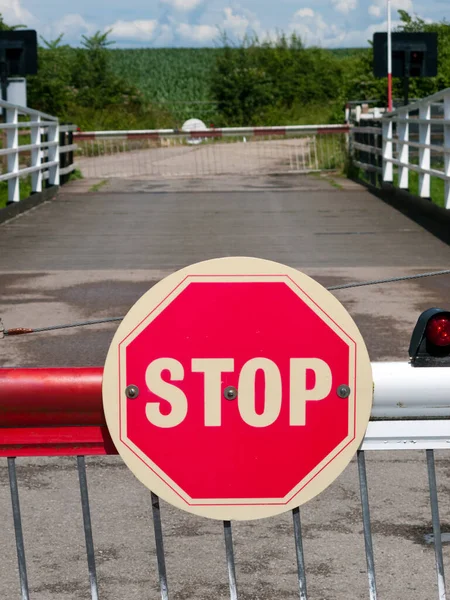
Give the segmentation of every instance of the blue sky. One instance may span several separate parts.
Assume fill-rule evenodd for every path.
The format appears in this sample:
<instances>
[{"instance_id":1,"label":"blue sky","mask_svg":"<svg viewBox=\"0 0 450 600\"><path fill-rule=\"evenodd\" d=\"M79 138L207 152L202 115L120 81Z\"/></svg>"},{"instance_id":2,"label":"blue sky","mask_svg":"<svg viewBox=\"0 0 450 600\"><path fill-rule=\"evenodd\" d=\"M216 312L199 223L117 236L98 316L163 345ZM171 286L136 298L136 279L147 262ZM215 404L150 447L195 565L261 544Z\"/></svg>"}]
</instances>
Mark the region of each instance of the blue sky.
<instances>
[{"instance_id":1,"label":"blue sky","mask_svg":"<svg viewBox=\"0 0 450 600\"><path fill-rule=\"evenodd\" d=\"M111 37L118 47L214 46L217 41L218 29L226 31L231 38L238 39L253 30L262 38L275 36L278 31L291 32L296 31L307 45L316 44L326 47L342 47L365 46L375 31L386 30L386 0L240 0L236 2L232 0L78 0L74 3L63 0L0 0L0 11L8 24L23 23L36 30L47 39L54 39L62 32L67 43L77 44L82 34L91 34L98 30L113 29ZM449 15L450 0L392 0L394 25L397 18L397 9L404 9L417 14L426 20L440 20Z\"/></svg>"}]
</instances>

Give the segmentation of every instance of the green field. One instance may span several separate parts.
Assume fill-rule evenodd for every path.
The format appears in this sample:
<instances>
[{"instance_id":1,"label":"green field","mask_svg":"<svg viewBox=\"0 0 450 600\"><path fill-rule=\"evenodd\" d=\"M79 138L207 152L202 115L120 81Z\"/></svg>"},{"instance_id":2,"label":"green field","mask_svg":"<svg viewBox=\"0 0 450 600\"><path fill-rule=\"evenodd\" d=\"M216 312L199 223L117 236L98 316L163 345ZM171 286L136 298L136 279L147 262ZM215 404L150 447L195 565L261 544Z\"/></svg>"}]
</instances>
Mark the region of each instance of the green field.
<instances>
[{"instance_id":1,"label":"green field","mask_svg":"<svg viewBox=\"0 0 450 600\"><path fill-rule=\"evenodd\" d=\"M216 112L216 106L211 97L210 88L210 79L218 50L213 48L194 49L190 48L172 48L170 49L113 49L110 54L111 64L115 73L135 85L149 102L167 109L181 121L195 116L207 121L213 119Z\"/></svg>"},{"instance_id":2,"label":"green field","mask_svg":"<svg viewBox=\"0 0 450 600\"><path fill-rule=\"evenodd\" d=\"M217 113L216 106L211 93L211 77L220 48L165 48L159 49L146 48L142 49L111 49L110 54L110 61L115 74L136 85L147 101L167 109L180 121L193 117L200 118L205 121L213 120ZM346 59L366 51L366 49L344 49L329 50L330 54L339 58Z\"/></svg>"},{"instance_id":3,"label":"green field","mask_svg":"<svg viewBox=\"0 0 450 600\"><path fill-rule=\"evenodd\" d=\"M148 99L154 102L182 102L211 101L209 85L211 72L214 67L216 56L219 50L214 48L208 49L178 48L164 49L112 49L110 56L111 63L116 74L127 79L135 84Z\"/></svg>"}]
</instances>

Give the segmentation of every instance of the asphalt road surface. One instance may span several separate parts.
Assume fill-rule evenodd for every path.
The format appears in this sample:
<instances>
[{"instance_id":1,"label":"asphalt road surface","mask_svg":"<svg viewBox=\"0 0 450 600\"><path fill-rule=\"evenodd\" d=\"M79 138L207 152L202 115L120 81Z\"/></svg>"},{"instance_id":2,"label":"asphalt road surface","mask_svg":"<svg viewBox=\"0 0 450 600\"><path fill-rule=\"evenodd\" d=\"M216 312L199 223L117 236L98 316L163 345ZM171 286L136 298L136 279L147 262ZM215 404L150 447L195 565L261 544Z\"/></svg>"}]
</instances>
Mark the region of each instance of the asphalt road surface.
<instances>
[{"instance_id":1,"label":"asphalt road surface","mask_svg":"<svg viewBox=\"0 0 450 600\"><path fill-rule=\"evenodd\" d=\"M65 189L58 198L0 226L1 315L6 327L34 327L124 314L147 289L167 273L191 263L218 256L247 255L276 260L304 271L326 286L448 268L450 263L450 248L359 186L346 181L339 190L322 178L290 176L166 182L111 179L98 193L86 193L86 181ZM433 548L423 537L432 531L424 452L366 453L379 597L385 600L438 599ZM75 458L18 459L18 475L31 596L34 600L78 600L90 597ZM92 517L101 600L135 600L160 598L149 492L138 483L118 458L87 458ZM356 463L352 463L333 485L301 509L309 599L313 600L348 600L369 598ZM421 310L435 305L449 307L450 278L443 277L335 292L359 325L373 360L407 360L407 349L413 325ZM229 597L222 523L190 516L161 503L170 597L179 600L220 600ZM271 600L299 598L291 514L273 519L233 524L239 597L243 600ZM102 365L116 326L100 326L0 340L0 361L3 366L43 366ZM6 461L0 467L1 542L0 598L7 600L20 598ZM450 456L442 451L436 461L443 532L450 532ZM450 545L443 545L447 572L450 566Z\"/></svg>"}]
</instances>

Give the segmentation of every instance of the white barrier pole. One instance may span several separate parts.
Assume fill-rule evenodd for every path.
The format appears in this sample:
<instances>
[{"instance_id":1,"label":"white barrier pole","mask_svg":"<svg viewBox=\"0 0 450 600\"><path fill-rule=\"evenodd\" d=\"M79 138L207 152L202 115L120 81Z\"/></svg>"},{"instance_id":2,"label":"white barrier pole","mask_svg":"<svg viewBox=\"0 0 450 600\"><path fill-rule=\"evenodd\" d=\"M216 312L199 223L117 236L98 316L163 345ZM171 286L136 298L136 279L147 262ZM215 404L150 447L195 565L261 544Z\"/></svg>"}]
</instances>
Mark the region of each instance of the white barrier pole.
<instances>
[{"instance_id":1,"label":"white barrier pole","mask_svg":"<svg viewBox=\"0 0 450 600\"><path fill-rule=\"evenodd\" d=\"M374 386L374 400L372 410L372 418L383 419L450 417L450 367L413 367L407 362L372 363ZM450 422L449 424L449 437L450 435Z\"/></svg>"}]
</instances>

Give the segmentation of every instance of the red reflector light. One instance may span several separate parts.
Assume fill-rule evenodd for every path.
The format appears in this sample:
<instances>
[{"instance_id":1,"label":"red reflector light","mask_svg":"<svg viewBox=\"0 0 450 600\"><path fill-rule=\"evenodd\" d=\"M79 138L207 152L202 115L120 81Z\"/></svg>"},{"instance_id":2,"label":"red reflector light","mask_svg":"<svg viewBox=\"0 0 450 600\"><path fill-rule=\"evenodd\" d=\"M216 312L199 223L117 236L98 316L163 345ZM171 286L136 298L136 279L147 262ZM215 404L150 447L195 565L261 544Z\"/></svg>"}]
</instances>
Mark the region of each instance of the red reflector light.
<instances>
[{"instance_id":1,"label":"red reflector light","mask_svg":"<svg viewBox=\"0 0 450 600\"><path fill-rule=\"evenodd\" d=\"M437 316L430 319L427 325L426 332L426 336L429 341L433 344L437 346L446 346L450 345L450 318L448 317Z\"/></svg>"}]
</instances>

